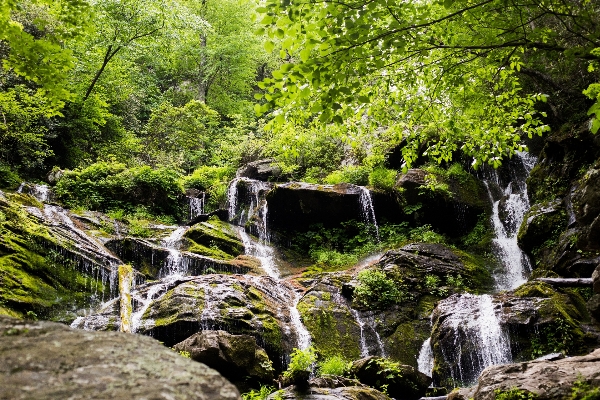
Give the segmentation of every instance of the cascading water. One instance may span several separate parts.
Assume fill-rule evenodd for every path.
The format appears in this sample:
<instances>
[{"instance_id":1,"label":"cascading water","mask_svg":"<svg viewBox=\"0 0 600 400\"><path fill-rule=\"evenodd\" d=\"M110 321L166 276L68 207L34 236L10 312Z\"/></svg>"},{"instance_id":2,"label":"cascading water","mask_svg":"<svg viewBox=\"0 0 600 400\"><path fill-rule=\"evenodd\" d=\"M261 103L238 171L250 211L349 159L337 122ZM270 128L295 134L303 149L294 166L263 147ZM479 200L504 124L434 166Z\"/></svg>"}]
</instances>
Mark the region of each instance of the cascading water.
<instances>
[{"instance_id":1,"label":"cascading water","mask_svg":"<svg viewBox=\"0 0 600 400\"><path fill-rule=\"evenodd\" d=\"M202 192L200 197L187 197L189 210L190 220L192 220L201 215L204 214L205 203L206 197L206 193Z\"/></svg>"},{"instance_id":2,"label":"cascading water","mask_svg":"<svg viewBox=\"0 0 600 400\"><path fill-rule=\"evenodd\" d=\"M259 241L254 240L245 230L242 226L238 226L237 230L244 245L245 254L250 255L256 258L260 261L262 269L281 286L285 284L280 278L280 273L277 267L275 252L273 248L267 244L270 239L267 225L268 211L267 201L263 196L264 192L271 187L268 183L244 178L237 178L232 181L228 190L229 215L232 222L236 219L238 199L237 198L237 185L242 180L248 185L251 196L246 220L244 220L244 213L240 214L238 221L239 224L243 224L254 216L258 217L260 222L257 226ZM310 334L302 322L297 306L302 297L298 294L293 301L289 308L290 316L290 321L295 331L297 338L297 347L300 349L305 349L309 347L311 342L311 338Z\"/></svg>"},{"instance_id":3,"label":"cascading water","mask_svg":"<svg viewBox=\"0 0 600 400\"><path fill-rule=\"evenodd\" d=\"M371 224L374 228L377 241L380 241L379 230L376 219L371 194L367 188L360 186L360 192L359 201L363 218L367 224Z\"/></svg>"},{"instance_id":4,"label":"cascading water","mask_svg":"<svg viewBox=\"0 0 600 400\"><path fill-rule=\"evenodd\" d=\"M433 350L431 346L431 336L424 341L420 351L417 362L418 362L418 370L426 375L431 377L434 364Z\"/></svg>"},{"instance_id":5,"label":"cascading water","mask_svg":"<svg viewBox=\"0 0 600 400\"><path fill-rule=\"evenodd\" d=\"M165 261L165 264L159 273L159 277L165 277L173 275L183 276L187 275L189 258L183 257L179 249L183 236L188 228L186 227L177 227L169 236L162 240L162 245L170 252Z\"/></svg>"},{"instance_id":6,"label":"cascading water","mask_svg":"<svg viewBox=\"0 0 600 400\"><path fill-rule=\"evenodd\" d=\"M491 221L494 229L495 237L493 241L494 251L502 265L502 271L495 276L497 290L511 290L526 282L526 276L531 270L530 262L527 256L519 247L517 243L517 237L518 231L525 214L529 208L527 189L525 181L536 161L535 157L522 153L517 153L516 157L523 167L521 173L512 173L512 179L506 186L502 187L497 171L493 171L490 179L484 180L492 206L492 216ZM496 200L491 185L499 187L502 192L502 197ZM502 207L503 218L500 217Z\"/></svg>"}]
</instances>

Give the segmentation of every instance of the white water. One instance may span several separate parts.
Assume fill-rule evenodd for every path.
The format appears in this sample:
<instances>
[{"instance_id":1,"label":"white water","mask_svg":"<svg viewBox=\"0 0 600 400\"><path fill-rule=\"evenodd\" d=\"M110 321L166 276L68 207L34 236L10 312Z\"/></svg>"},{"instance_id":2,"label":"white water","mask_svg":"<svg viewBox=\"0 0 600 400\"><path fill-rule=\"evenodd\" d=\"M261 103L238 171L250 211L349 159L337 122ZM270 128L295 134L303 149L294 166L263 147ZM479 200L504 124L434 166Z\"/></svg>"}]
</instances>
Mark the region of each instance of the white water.
<instances>
[{"instance_id":1,"label":"white water","mask_svg":"<svg viewBox=\"0 0 600 400\"><path fill-rule=\"evenodd\" d=\"M364 327L365 323L364 322L360 317L360 316L357 310L350 308L351 312L360 328L360 339L361 357L365 357L369 356L369 351L364 333Z\"/></svg>"},{"instance_id":2,"label":"white water","mask_svg":"<svg viewBox=\"0 0 600 400\"><path fill-rule=\"evenodd\" d=\"M48 201L50 196L50 189L47 185L31 184L22 183L17 190L17 193L23 193L26 186L26 184L29 188L29 194L35 198L39 201L43 203Z\"/></svg>"},{"instance_id":3,"label":"white water","mask_svg":"<svg viewBox=\"0 0 600 400\"><path fill-rule=\"evenodd\" d=\"M258 217L260 223L257 226L259 237L258 241L253 239L245 230L242 226L237 226L237 231L244 245L245 253L258 259L261 263L261 267L267 275L274 279L280 285L285 284L280 278L280 272L277 265L274 249L268 245L270 237L267 225L268 215L268 205L266 200L263 196L265 192L271 187L268 183L244 178L237 178L232 181L228 190L229 215L232 222L236 219L237 205L237 185L239 181L244 180L249 187L249 191L251 195L250 204L248 210L247 218L244 221L244 213L240 214L238 223L242 225L253 217ZM302 297L298 294L292 301L289 308L290 318L290 322L293 327L297 337L297 348L301 349L305 349L309 347L311 343L311 338L310 334L302 322L297 306ZM285 299L288 303L292 299Z\"/></svg>"},{"instance_id":4,"label":"white water","mask_svg":"<svg viewBox=\"0 0 600 400\"><path fill-rule=\"evenodd\" d=\"M418 358L418 370L426 375L431 377L433 369L434 363L433 351L431 345L431 336L424 341L420 351Z\"/></svg>"},{"instance_id":5,"label":"white water","mask_svg":"<svg viewBox=\"0 0 600 400\"><path fill-rule=\"evenodd\" d=\"M167 237L162 240L161 244L168 250L169 254L166 259L163 267L159 273L159 277L178 276L185 276L187 273L189 265L189 260L183 256L179 250L183 236L188 228L183 226L176 229Z\"/></svg>"},{"instance_id":6,"label":"white water","mask_svg":"<svg viewBox=\"0 0 600 400\"><path fill-rule=\"evenodd\" d=\"M520 159L526 171L526 175L515 177L503 190L505 221L500 220L500 204L502 199L495 200L490 185L499 185L499 179L496 171L493 172L492 180L484 181L492 206L492 216L491 220L495 235L493 242L495 252L502 265L502 272L495 274L496 290L512 290L526 282L527 276L531 270L529 258L519 247L517 241L518 231L525 214L529 208L529 203L525 181L536 161L534 157L518 152L516 156Z\"/></svg>"},{"instance_id":7,"label":"white water","mask_svg":"<svg viewBox=\"0 0 600 400\"><path fill-rule=\"evenodd\" d=\"M365 221L366 222L374 226L376 237L378 242L380 241L378 225L377 224L374 207L373 206L371 194L367 188L363 187L359 187L361 191L359 198L359 203L360 203L362 215Z\"/></svg>"},{"instance_id":8,"label":"white water","mask_svg":"<svg viewBox=\"0 0 600 400\"><path fill-rule=\"evenodd\" d=\"M201 197L187 197L188 201L190 217L190 220L192 220L200 215L204 214L205 200L205 196L206 196L205 192L202 192Z\"/></svg>"},{"instance_id":9,"label":"white water","mask_svg":"<svg viewBox=\"0 0 600 400\"><path fill-rule=\"evenodd\" d=\"M475 380L483 369L491 365L505 364L512 362L512 355L509 335L501 325L491 295L478 295L464 294L459 296L450 298L451 301L443 301L437 306L443 310L446 305L451 308L451 314L442 321L443 329L449 329L453 331L454 343L451 354L444 354L445 361L449 363L455 363L455 367L451 371L451 376L454 381L464 383L469 383ZM463 346L466 346L466 350L463 354Z\"/></svg>"}]
</instances>

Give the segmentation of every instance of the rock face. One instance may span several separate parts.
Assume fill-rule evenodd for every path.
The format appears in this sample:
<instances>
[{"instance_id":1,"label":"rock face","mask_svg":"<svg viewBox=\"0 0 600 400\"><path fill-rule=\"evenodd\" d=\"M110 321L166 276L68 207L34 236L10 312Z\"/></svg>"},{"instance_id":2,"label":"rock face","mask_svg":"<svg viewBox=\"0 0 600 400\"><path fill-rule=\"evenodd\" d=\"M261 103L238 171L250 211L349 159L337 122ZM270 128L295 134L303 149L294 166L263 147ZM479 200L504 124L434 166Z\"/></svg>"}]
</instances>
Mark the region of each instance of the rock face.
<instances>
[{"instance_id":1,"label":"rock face","mask_svg":"<svg viewBox=\"0 0 600 400\"><path fill-rule=\"evenodd\" d=\"M595 319L597 323L600 323L600 265L598 265L594 271L592 275L593 285L593 294L591 298L587 301L587 307L593 319Z\"/></svg>"},{"instance_id":2,"label":"rock face","mask_svg":"<svg viewBox=\"0 0 600 400\"><path fill-rule=\"evenodd\" d=\"M247 164L239 169L236 174L237 177L243 177L263 181L277 181L281 176L281 170L275 163L275 159L262 159Z\"/></svg>"},{"instance_id":3,"label":"rock face","mask_svg":"<svg viewBox=\"0 0 600 400\"><path fill-rule=\"evenodd\" d=\"M168 346L172 346L201 331L224 330L233 334L245 334L253 336L260 347L264 348L278 370L283 369L282 360L297 344L296 331L292 325L289 306L290 302L296 295L292 287L278 282L271 278L245 275L218 275L214 274L194 277L172 277L145 284L132 291L133 305L133 330L138 333L154 337ZM119 326L118 303L106 307L97 314L78 319L72 326L87 329L112 330Z\"/></svg>"},{"instance_id":4,"label":"rock face","mask_svg":"<svg viewBox=\"0 0 600 400\"><path fill-rule=\"evenodd\" d=\"M202 363L218 371L233 383L249 379L253 382L270 382L273 378L273 371L272 364L264 350L256 344L255 337L248 335L232 335L224 331L202 331L173 346L175 350L189 353L191 359Z\"/></svg>"},{"instance_id":5,"label":"rock face","mask_svg":"<svg viewBox=\"0 0 600 400\"><path fill-rule=\"evenodd\" d=\"M359 283L356 272L324 274L311 282L309 288L298 305L304 323L311 333L313 344L323 356L342 355L348 359L355 359L369 355L386 356L407 365L417 367L417 356L425 339L429 337L431 329L429 317L433 311L435 302L452 293L466 289L480 290L489 286L491 279L486 269L474 263L463 254L459 255L444 245L415 243L385 253L371 269L381 271L396 284L403 294L403 299L399 304L378 306L377 299L370 299L368 308L353 301L353 290Z\"/></svg>"},{"instance_id":6,"label":"rock face","mask_svg":"<svg viewBox=\"0 0 600 400\"><path fill-rule=\"evenodd\" d=\"M579 129L561 130L547 138L539 159L528 180L529 192L532 208L526 217L519 234L519 240L531 257L535 275L552 277L558 275L562 277L589 277L600 260L600 195L600 166L598 162L600 155L600 141L597 136L591 135L586 126Z\"/></svg>"},{"instance_id":7,"label":"rock face","mask_svg":"<svg viewBox=\"0 0 600 400\"><path fill-rule=\"evenodd\" d=\"M157 341L150 338L119 333L74 330L58 323L24 321L0 316L0 399L74 399L109 398L113 399L152 398L201 399L240 399L237 389L214 370L185 358L161 345Z\"/></svg>"},{"instance_id":8,"label":"rock face","mask_svg":"<svg viewBox=\"0 0 600 400\"><path fill-rule=\"evenodd\" d=\"M400 398L407 400L415 400L424 396L427 389L431 383L431 378L409 366L390 362L384 359L375 357L368 357L353 362L350 372L353 375L363 384L377 388L387 388L387 392L391 397Z\"/></svg>"},{"instance_id":9,"label":"rock face","mask_svg":"<svg viewBox=\"0 0 600 400\"><path fill-rule=\"evenodd\" d=\"M600 388L600 348L588 355L563 359L554 361L535 361L489 367L482 373L474 394L474 400L492 400L496 398L496 391L508 391L516 389L534 394L536 399L540 400L566 398L570 398L575 383L579 382L592 388Z\"/></svg>"},{"instance_id":10,"label":"rock face","mask_svg":"<svg viewBox=\"0 0 600 400\"><path fill-rule=\"evenodd\" d=\"M320 377L309 380L308 387L299 388L295 386L291 386L276 392L267 397L268 400L345 400L389 400L389 397L383 393L373 388L364 385L356 380L339 377Z\"/></svg>"},{"instance_id":11,"label":"rock face","mask_svg":"<svg viewBox=\"0 0 600 400\"><path fill-rule=\"evenodd\" d=\"M531 282L512 292L489 295L476 296L468 294L454 295L439 302L432 316L433 328L431 341L435 359L433 374L434 383L448 387L475 382L479 374L487 365L508 363L514 360L525 360L556 351L563 351L569 354L577 354L586 349L586 340L595 340L586 336L581 327L582 323L588 320L583 301L579 295L572 291L556 291L547 284Z\"/></svg>"}]
</instances>

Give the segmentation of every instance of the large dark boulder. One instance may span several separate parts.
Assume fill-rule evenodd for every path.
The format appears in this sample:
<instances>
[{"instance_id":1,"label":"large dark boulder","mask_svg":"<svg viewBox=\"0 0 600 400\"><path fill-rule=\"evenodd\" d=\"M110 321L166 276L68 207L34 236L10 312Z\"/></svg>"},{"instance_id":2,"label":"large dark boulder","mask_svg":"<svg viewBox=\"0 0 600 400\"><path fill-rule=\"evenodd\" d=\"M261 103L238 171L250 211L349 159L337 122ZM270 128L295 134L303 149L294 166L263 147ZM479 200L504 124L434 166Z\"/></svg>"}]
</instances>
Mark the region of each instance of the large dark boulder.
<instances>
[{"instance_id":1,"label":"large dark boulder","mask_svg":"<svg viewBox=\"0 0 600 400\"><path fill-rule=\"evenodd\" d=\"M583 398L586 391L600 393L600 348L590 354L583 356L567 358L554 361L534 361L488 367L481 375L474 393L474 400L495 400L500 392L519 392L524 396L530 393L538 400L543 400L573 398ZM571 397L576 386L579 388L579 397Z\"/></svg>"},{"instance_id":2,"label":"large dark boulder","mask_svg":"<svg viewBox=\"0 0 600 400\"><path fill-rule=\"evenodd\" d=\"M219 399L240 399L236 388L213 369L185 358L151 338L115 332L95 332L76 330L57 323L24 321L0 315L0 399L14 400L21 399L120 399L165 398L214 400Z\"/></svg>"},{"instance_id":3,"label":"large dark boulder","mask_svg":"<svg viewBox=\"0 0 600 400\"><path fill-rule=\"evenodd\" d=\"M385 359L376 357L367 357L353 362L350 372L350 374L354 376L362 383L369 386L381 389L386 388L387 392L391 397L400 398L407 400L415 400L422 397L431 383L431 378L420 372L411 366L395 363Z\"/></svg>"},{"instance_id":4,"label":"large dark boulder","mask_svg":"<svg viewBox=\"0 0 600 400\"><path fill-rule=\"evenodd\" d=\"M174 346L177 351L189 353L191 359L195 360L215 369L228 379L234 383L244 381L249 379L253 382L271 383L273 376L273 369L272 364L265 351L257 345L255 337L248 335L233 335L221 330L215 331L205 331L197 333Z\"/></svg>"},{"instance_id":5,"label":"large dark boulder","mask_svg":"<svg viewBox=\"0 0 600 400\"><path fill-rule=\"evenodd\" d=\"M239 177L243 177L256 180L265 181L277 181L281 177L282 173L281 168L276 163L274 159L263 159L251 162L238 169L236 176Z\"/></svg>"}]
</instances>

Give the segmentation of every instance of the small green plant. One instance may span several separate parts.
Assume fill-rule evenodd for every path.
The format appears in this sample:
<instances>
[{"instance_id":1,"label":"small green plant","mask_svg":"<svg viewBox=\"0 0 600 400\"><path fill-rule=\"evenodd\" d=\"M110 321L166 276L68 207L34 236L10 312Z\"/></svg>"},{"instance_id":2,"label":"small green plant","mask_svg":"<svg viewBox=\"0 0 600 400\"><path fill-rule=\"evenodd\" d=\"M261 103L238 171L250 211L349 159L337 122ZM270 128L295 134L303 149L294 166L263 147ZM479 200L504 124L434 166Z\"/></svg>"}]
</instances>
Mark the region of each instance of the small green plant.
<instances>
[{"instance_id":1,"label":"small green plant","mask_svg":"<svg viewBox=\"0 0 600 400\"><path fill-rule=\"evenodd\" d=\"M571 389L571 395L569 400L600 400L600 387L593 387L580 376Z\"/></svg>"},{"instance_id":2,"label":"small green plant","mask_svg":"<svg viewBox=\"0 0 600 400\"><path fill-rule=\"evenodd\" d=\"M394 281L388 278L385 273L376 269L370 269L359 272L358 277L359 284L354 291L354 302L362 307L369 308L383 307L397 303L403 300L403 295L396 285Z\"/></svg>"},{"instance_id":3,"label":"small green plant","mask_svg":"<svg viewBox=\"0 0 600 400\"><path fill-rule=\"evenodd\" d=\"M425 183L419 187L419 195L430 195L436 193L440 193L446 195L450 197L453 196L449 190L449 186L445 183L440 181L436 175L432 174L427 174L424 179L425 179Z\"/></svg>"},{"instance_id":4,"label":"small green plant","mask_svg":"<svg viewBox=\"0 0 600 400\"><path fill-rule=\"evenodd\" d=\"M316 353L314 347L310 347L304 350L296 348L292 350L290 363L287 369L283 374L284 378L290 379L292 381L307 381L314 364L317 359Z\"/></svg>"},{"instance_id":5,"label":"small green plant","mask_svg":"<svg viewBox=\"0 0 600 400\"><path fill-rule=\"evenodd\" d=\"M425 285L426 287L430 292L438 288L441 280L438 276L434 275L426 275L425 278Z\"/></svg>"},{"instance_id":6,"label":"small green plant","mask_svg":"<svg viewBox=\"0 0 600 400\"><path fill-rule=\"evenodd\" d=\"M419 242L434 243L444 243L445 241L443 236L433 231L431 225L427 224L416 228L412 229L409 234L411 240Z\"/></svg>"},{"instance_id":7,"label":"small green plant","mask_svg":"<svg viewBox=\"0 0 600 400\"><path fill-rule=\"evenodd\" d=\"M191 353L189 351L185 351L181 350L183 351L179 351L179 353L182 357L187 358L191 358Z\"/></svg>"},{"instance_id":8,"label":"small green plant","mask_svg":"<svg viewBox=\"0 0 600 400\"><path fill-rule=\"evenodd\" d=\"M254 389L241 395L242 399L243 400L264 400L272 393L276 390L274 387L266 385L262 386L261 384L260 389L256 390Z\"/></svg>"},{"instance_id":9,"label":"small green plant","mask_svg":"<svg viewBox=\"0 0 600 400\"><path fill-rule=\"evenodd\" d=\"M31 311L27 311L26 315L25 313L25 318L30 320L37 321L38 319L38 318L37 314L33 311L29 310Z\"/></svg>"},{"instance_id":10,"label":"small green plant","mask_svg":"<svg viewBox=\"0 0 600 400\"><path fill-rule=\"evenodd\" d=\"M391 191L394 187L396 182L397 171L384 168L380 167L374 169L369 175L369 185L375 188L387 191Z\"/></svg>"},{"instance_id":11,"label":"small green plant","mask_svg":"<svg viewBox=\"0 0 600 400\"><path fill-rule=\"evenodd\" d=\"M574 345L574 339L572 331L573 327L563 318L557 318L552 324L541 329L538 336L531 339L532 357L538 357L551 352L557 352L568 353Z\"/></svg>"},{"instance_id":12,"label":"small green plant","mask_svg":"<svg viewBox=\"0 0 600 400\"><path fill-rule=\"evenodd\" d=\"M516 387L514 387L509 390L505 391L498 389L494 391L495 399L498 400L532 400L536 398L535 394L526 390L522 390Z\"/></svg>"},{"instance_id":13,"label":"small green plant","mask_svg":"<svg viewBox=\"0 0 600 400\"><path fill-rule=\"evenodd\" d=\"M340 170L334 171L324 178L324 182L328 184L334 184L347 183L364 186L369 183L369 169L365 167L357 166L346 166Z\"/></svg>"},{"instance_id":14,"label":"small green plant","mask_svg":"<svg viewBox=\"0 0 600 400\"><path fill-rule=\"evenodd\" d=\"M349 368L350 363L346 361L340 356L336 355L328 358L323 361L319 363L319 375L334 375L341 376L345 375Z\"/></svg>"}]
</instances>

